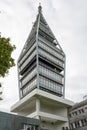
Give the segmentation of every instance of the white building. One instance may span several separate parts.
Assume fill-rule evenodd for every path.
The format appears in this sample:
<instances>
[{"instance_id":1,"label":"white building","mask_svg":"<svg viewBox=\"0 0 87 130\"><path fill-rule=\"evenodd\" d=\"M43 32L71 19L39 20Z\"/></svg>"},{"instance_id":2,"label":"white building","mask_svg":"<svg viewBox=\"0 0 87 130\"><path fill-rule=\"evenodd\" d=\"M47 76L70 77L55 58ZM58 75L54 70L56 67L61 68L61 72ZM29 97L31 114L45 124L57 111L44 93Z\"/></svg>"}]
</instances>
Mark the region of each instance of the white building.
<instances>
[{"instance_id":1,"label":"white building","mask_svg":"<svg viewBox=\"0 0 87 130\"><path fill-rule=\"evenodd\" d=\"M70 130L87 130L87 99L85 100L80 102L75 104L75 105L70 108L69 109L69 118Z\"/></svg>"},{"instance_id":2,"label":"white building","mask_svg":"<svg viewBox=\"0 0 87 130\"><path fill-rule=\"evenodd\" d=\"M18 68L19 86L19 90L20 100L15 104L11 107L11 111L19 114L25 116L39 119L41 123L41 126L40 126L42 130L67 130L69 129L68 120L68 114L67 109L73 105L73 102L69 101L70 100L65 99L65 54L62 49L43 16L42 12L42 8L40 5L38 8L38 13L37 17L30 34L26 42L18 60Z\"/></svg>"}]
</instances>

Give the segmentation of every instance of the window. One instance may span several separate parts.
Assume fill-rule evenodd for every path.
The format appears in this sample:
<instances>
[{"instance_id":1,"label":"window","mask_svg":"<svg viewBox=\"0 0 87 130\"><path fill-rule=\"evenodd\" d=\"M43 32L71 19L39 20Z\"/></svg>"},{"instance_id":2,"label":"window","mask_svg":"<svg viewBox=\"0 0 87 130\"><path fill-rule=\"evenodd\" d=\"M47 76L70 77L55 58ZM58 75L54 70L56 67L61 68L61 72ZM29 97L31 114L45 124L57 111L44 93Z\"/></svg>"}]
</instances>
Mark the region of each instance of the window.
<instances>
[{"instance_id":1,"label":"window","mask_svg":"<svg viewBox=\"0 0 87 130\"><path fill-rule=\"evenodd\" d=\"M82 126L87 125L87 118L85 119L83 119L81 120Z\"/></svg>"},{"instance_id":2,"label":"window","mask_svg":"<svg viewBox=\"0 0 87 130\"><path fill-rule=\"evenodd\" d=\"M69 130L67 126L66 129L67 130Z\"/></svg>"},{"instance_id":3,"label":"window","mask_svg":"<svg viewBox=\"0 0 87 130\"><path fill-rule=\"evenodd\" d=\"M19 65L23 63L24 61L30 54L34 49L35 48L35 44L33 44L31 48L27 51L20 61L19 64Z\"/></svg>"},{"instance_id":4,"label":"window","mask_svg":"<svg viewBox=\"0 0 87 130\"><path fill-rule=\"evenodd\" d=\"M80 124L78 120L76 123L75 121L75 128L81 127L80 126Z\"/></svg>"},{"instance_id":5,"label":"window","mask_svg":"<svg viewBox=\"0 0 87 130\"><path fill-rule=\"evenodd\" d=\"M62 126L62 130L65 130L64 126L63 128Z\"/></svg>"},{"instance_id":6,"label":"window","mask_svg":"<svg viewBox=\"0 0 87 130\"><path fill-rule=\"evenodd\" d=\"M80 109L79 111L79 115L80 114L84 113L84 109Z\"/></svg>"},{"instance_id":7,"label":"window","mask_svg":"<svg viewBox=\"0 0 87 130\"><path fill-rule=\"evenodd\" d=\"M70 113L69 115L70 119L72 116Z\"/></svg>"},{"instance_id":8,"label":"window","mask_svg":"<svg viewBox=\"0 0 87 130\"><path fill-rule=\"evenodd\" d=\"M55 92L61 93L62 95L62 86L55 82L53 82L53 81L41 76L40 77L40 85L49 90L51 90Z\"/></svg>"},{"instance_id":9,"label":"window","mask_svg":"<svg viewBox=\"0 0 87 130\"><path fill-rule=\"evenodd\" d=\"M37 130L37 126L36 126L29 124L22 124L21 127L22 130Z\"/></svg>"},{"instance_id":10,"label":"window","mask_svg":"<svg viewBox=\"0 0 87 130\"><path fill-rule=\"evenodd\" d=\"M76 110L75 115L77 115L77 111Z\"/></svg>"},{"instance_id":11,"label":"window","mask_svg":"<svg viewBox=\"0 0 87 130\"><path fill-rule=\"evenodd\" d=\"M81 109L82 113L84 113L84 109Z\"/></svg>"},{"instance_id":12,"label":"window","mask_svg":"<svg viewBox=\"0 0 87 130\"><path fill-rule=\"evenodd\" d=\"M36 73L36 68L35 68L32 70L21 80L22 86L24 85L28 82L29 82L30 79L33 78Z\"/></svg>"},{"instance_id":13,"label":"window","mask_svg":"<svg viewBox=\"0 0 87 130\"><path fill-rule=\"evenodd\" d=\"M27 57L27 58L23 63L20 68L21 71L31 60L32 60L36 53L36 50L35 50L30 54L31 55Z\"/></svg>"},{"instance_id":14,"label":"window","mask_svg":"<svg viewBox=\"0 0 87 130\"><path fill-rule=\"evenodd\" d=\"M72 130L73 128L73 123L70 124L70 129Z\"/></svg>"},{"instance_id":15,"label":"window","mask_svg":"<svg viewBox=\"0 0 87 130\"><path fill-rule=\"evenodd\" d=\"M36 84L36 78L35 78L29 82L23 89L22 87L23 96L24 96L30 91L35 88Z\"/></svg>"},{"instance_id":16,"label":"window","mask_svg":"<svg viewBox=\"0 0 87 130\"><path fill-rule=\"evenodd\" d=\"M50 53L56 56L61 59L63 59L63 55L59 53L55 50L52 48L51 48L47 45L45 43L39 42L39 46Z\"/></svg>"},{"instance_id":17,"label":"window","mask_svg":"<svg viewBox=\"0 0 87 130\"><path fill-rule=\"evenodd\" d=\"M63 79L62 75L60 75L56 73L53 71L49 70L49 69L42 66L39 66L39 72L43 75L45 75L55 80L57 80L61 83L62 83L62 79Z\"/></svg>"},{"instance_id":18,"label":"window","mask_svg":"<svg viewBox=\"0 0 87 130\"><path fill-rule=\"evenodd\" d=\"M40 54L44 57L57 64L58 64L63 67L64 66L62 61L61 61L57 58L53 56L47 52L39 48L39 54Z\"/></svg>"}]
</instances>

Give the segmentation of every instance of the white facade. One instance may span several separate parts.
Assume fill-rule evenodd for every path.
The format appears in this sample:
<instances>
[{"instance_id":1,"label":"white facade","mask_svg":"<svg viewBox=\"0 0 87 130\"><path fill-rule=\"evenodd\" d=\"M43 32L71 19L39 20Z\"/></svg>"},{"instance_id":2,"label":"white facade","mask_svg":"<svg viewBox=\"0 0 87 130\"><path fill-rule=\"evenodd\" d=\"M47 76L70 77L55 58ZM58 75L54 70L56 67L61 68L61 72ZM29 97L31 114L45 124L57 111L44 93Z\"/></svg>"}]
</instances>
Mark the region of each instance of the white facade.
<instances>
[{"instance_id":1,"label":"white facade","mask_svg":"<svg viewBox=\"0 0 87 130\"><path fill-rule=\"evenodd\" d=\"M66 99L61 98L52 94L48 93L38 89L36 89L30 93L26 96L11 107L11 111L14 112L19 113L17 114L21 115L34 118L40 119L41 123L41 128L43 129L50 130L54 130L55 127L55 130L63 130L63 127L68 127L68 117L67 113L68 115L67 109L68 107L73 106L73 102L70 101Z\"/></svg>"},{"instance_id":2,"label":"white facade","mask_svg":"<svg viewBox=\"0 0 87 130\"><path fill-rule=\"evenodd\" d=\"M85 100L81 102L76 104L69 109L69 118L70 130L86 130L87 128L87 100Z\"/></svg>"}]
</instances>

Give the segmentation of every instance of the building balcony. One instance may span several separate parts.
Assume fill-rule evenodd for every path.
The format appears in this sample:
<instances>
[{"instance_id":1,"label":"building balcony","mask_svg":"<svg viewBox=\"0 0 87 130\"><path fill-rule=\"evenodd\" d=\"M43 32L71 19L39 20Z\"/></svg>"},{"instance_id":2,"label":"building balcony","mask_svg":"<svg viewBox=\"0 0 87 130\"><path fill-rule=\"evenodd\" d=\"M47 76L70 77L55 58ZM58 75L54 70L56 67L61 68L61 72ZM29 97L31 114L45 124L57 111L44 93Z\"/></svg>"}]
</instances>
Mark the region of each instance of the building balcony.
<instances>
[{"instance_id":1,"label":"building balcony","mask_svg":"<svg viewBox=\"0 0 87 130\"><path fill-rule=\"evenodd\" d=\"M21 88L22 93L21 97L24 97L25 96L30 92L35 89L37 85L36 78L34 78L29 82L25 85L25 86Z\"/></svg>"},{"instance_id":2,"label":"building balcony","mask_svg":"<svg viewBox=\"0 0 87 130\"><path fill-rule=\"evenodd\" d=\"M61 53L60 53L56 50L50 46L45 43L44 43L40 41L38 43L39 47L45 51L49 52L50 54L63 61L64 61L64 55Z\"/></svg>"},{"instance_id":3,"label":"building balcony","mask_svg":"<svg viewBox=\"0 0 87 130\"><path fill-rule=\"evenodd\" d=\"M48 27L41 22L40 23L40 27L39 25L40 30L42 30L45 34L46 32L45 36L47 33L48 36L54 39L54 37L52 33L50 31L49 33Z\"/></svg>"},{"instance_id":4,"label":"building balcony","mask_svg":"<svg viewBox=\"0 0 87 130\"><path fill-rule=\"evenodd\" d=\"M40 55L53 63L58 65L63 68L64 68L64 63L55 57L46 52L41 49L38 50L39 54Z\"/></svg>"},{"instance_id":5,"label":"building balcony","mask_svg":"<svg viewBox=\"0 0 87 130\"><path fill-rule=\"evenodd\" d=\"M54 122L59 122L57 121L66 122L68 121L68 118L66 117L61 116L47 113L45 112L39 112L39 115L43 121Z\"/></svg>"},{"instance_id":6,"label":"building balcony","mask_svg":"<svg viewBox=\"0 0 87 130\"><path fill-rule=\"evenodd\" d=\"M52 71L49 69L42 66L39 66L39 74L43 75L51 79L52 80L53 80L61 84L63 84L63 76L53 71Z\"/></svg>"},{"instance_id":7,"label":"building balcony","mask_svg":"<svg viewBox=\"0 0 87 130\"><path fill-rule=\"evenodd\" d=\"M53 49L51 50L54 50L58 53L64 56L65 56L63 52L63 51L60 50L57 46L53 46L51 42L47 41L45 38L39 37L38 36L39 43L40 41L43 45L44 44L49 47Z\"/></svg>"},{"instance_id":8,"label":"building balcony","mask_svg":"<svg viewBox=\"0 0 87 130\"><path fill-rule=\"evenodd\" d=\"M22 58L18 63L19 66L23 64L23 63L30 55L34 50L35 49L35 45L34 43L31 47L30 49L29 47L29 49Z\"/></svg>"},{"instance_id":9,"label":"building balcony","mask_svg":"<svg viewBox=\"0 0 87 130\"><path fill-rule=\"evenodd\" d=\"M27 64L29 64L30 61L35 57L36 53L36 51L34 51L25 61L25 63L24 61L19 70L19 72L23 70Z\"/></svg>"},{"instance_id":10,"label":"building balcony","mask_svg":"<svg viewBox=\"0 0 87 130\"><path fill-rule=\"evenodd\" d=\"M36 74L36 68L34 68L31 72L26 75L22 80L21 78L21 82L22 86L23 86L33 78Z\"/></svg>"}]
</instances>

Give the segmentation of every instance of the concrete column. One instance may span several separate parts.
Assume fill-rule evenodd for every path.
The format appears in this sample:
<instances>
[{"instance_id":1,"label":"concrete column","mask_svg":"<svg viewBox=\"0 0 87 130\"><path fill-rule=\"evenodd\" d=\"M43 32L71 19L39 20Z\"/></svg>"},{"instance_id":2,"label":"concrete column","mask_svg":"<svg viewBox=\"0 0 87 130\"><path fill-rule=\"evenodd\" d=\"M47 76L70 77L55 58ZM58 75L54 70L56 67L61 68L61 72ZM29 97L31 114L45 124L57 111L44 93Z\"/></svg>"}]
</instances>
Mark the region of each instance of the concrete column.
<instances>
[{"instance_id":1,"label":"concrete column","mask_svg":"<svg viewBox=\"0 0 87 130\"><path fill-rule=\"evenodd\" d=\"M40 106L40 99L36 98L36 110L38 118L39 119Z\"/></svg>"},{"instance_id":2,"label":"concrete column","mask_svg":"<svg viewBox=\"0 0 87 130\"><path fill-rule=\"evenodd\" d=\"M82 125L81 120L79 121L80 125L81 127Z\"/></svg>"}]
</instances>

